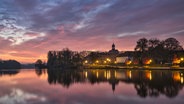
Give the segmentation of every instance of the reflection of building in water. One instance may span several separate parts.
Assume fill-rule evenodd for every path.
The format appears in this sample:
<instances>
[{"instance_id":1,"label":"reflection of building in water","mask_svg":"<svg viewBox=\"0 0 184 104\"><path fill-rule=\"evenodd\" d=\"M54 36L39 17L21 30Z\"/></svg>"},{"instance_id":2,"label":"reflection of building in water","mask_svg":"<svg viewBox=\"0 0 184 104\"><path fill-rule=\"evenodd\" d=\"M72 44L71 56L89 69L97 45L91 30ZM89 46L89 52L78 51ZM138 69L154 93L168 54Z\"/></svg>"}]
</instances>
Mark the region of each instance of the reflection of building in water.
<instances>
[{"instance_id":1,"label":"reflection of building in water","mask_svg":"<svg viewBox=\"0 0 184 104\"><path fill-rule=\"evenodd\" d=\"M76 83L90 83L92 84L104 82L108 82L112 87L112 91L115 91L116 87L119 83L129 83L134 84L136 90L138 95L142 97L150 96L154 96L156 97L162 94L166 95L168 97L175 97L183 87L183 72L181 71L161 71L151 70L153 71L147 70L99 70L95 69L97 70L92 70L72 71L68 71L48 70L48 82L51 84L56 84L58 83L68 88L71 84Z\"/></svg>"}]
</instances>

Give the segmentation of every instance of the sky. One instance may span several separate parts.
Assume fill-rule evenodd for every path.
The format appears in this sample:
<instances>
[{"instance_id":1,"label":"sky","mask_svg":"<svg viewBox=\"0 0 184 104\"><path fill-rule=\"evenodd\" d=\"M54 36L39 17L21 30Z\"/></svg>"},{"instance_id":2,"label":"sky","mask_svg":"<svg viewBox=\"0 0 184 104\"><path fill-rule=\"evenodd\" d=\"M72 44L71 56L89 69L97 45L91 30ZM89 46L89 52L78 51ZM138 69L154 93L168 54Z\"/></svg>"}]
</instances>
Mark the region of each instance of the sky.
<instances>
[{"instance_id":1,"label":"sky","mask_svg":"<svg viewBox=\"0 0 184 104\"><path fill-rule=\"evenodd\" d=\"M113 42L115 43L117 49L121 51L134 50L137 40L143 37L148 39L155 38L162 40L166 39L170 37L176 38L180 43L180 45L184 46L184 0L0 0L0 59L6 60L9 59L14 59L22 63L30 63L34 62L38 59L46 60L48 50L61 50L64 48L68 48L75 51L91 50L106 51L110 50Z\"/></svg>"}]
</instances>

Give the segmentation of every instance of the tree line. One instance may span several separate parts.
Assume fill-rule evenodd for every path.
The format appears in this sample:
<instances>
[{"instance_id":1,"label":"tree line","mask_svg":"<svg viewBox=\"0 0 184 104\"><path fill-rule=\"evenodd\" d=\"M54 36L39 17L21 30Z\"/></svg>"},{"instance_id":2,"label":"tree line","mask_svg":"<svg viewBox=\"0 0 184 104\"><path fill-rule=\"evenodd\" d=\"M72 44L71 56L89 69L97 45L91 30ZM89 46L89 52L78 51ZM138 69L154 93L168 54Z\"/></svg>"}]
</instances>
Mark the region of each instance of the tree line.
<instances>
[{"instance_id":1,"label":"tree line","mask_svg":"<svg viewBox=\"0 0 184 104\"><path fill-rule=\"evenodd\" d=\"M21 65L18 61L14 60L0 60L0 69L20 69L21 67Z\"/></svg>"},{"instance_id":2,"label":"tree line","mask_svg":"<svg viewBox=\"0 0 184 104\"><path fill-rule=\"evenodd\" d=\"M78 52L72 51L67 48L65 48L61 51L50 51L48 52L48 56L47 67L50 68L58 68L65 69L76 68L80 68L81 65L82 67L82 57Z\"/></svg>"},{"instance_id":3,"label":"tree line","mask_svg":"<svg viewBox=\"0 0 184 104\"><path fill-rule=\"evenodd\" d=\"M48 78L48 83L51 84L60 84L64 87L69 88L72 84L77 83L89 83L93 85L93 84L100 83L110 83L108 84L112 86L112 91L114 91L116 87L119 83L133 84L135 89L140 97L145 98L149 96L150 97L158 97L162 95L164 95L167 97L172 98L177 96L184 86L182 80L177 80L172 76L183 74L183 71L177 72L179 71L155 71L155 70L150 73L149 71L140 70L140 71L135 70L131 70L131 78L129 74L130 70L110 70L99 70L93 69L95 70L83 70L79 71L73 70L47 70ZM116 74L121 75L125 75L125 77L116 77ZM152 79L148 78L148 75L151 76ZM182 77L179 78L182 79Z\"/></svg>"},{"instance_id":4,"label":"tree line","mask_svg":"<svg viewBox=\"0 0 184 104\"><path fill-rule=\"evenodd\" d=\"M180 42L174 38L168 38L164 40L160 40L156 38L146 39L147 38L142 38L138 40L134 51L132 51L131 57L133 57L134 64L136 62L138 63L135 65L144 65L145 60L150 59L154 62L151 63L157 64L161 64L172 63L173 59L178 57L184 57L184 53L183 48L180 44ZM87 57L88 57L89 60L94 63L100 57L106 57L106 56L110 57L110 54L103 52L92 52L90 53L86 56L85 57L81 54L79 52L73 51L67 48L62 49L64 50L58 51L49 51L47 55L48 58L47 63L43 63L41 60L37 60L35 64L36 67L41 68L45 68L47 67L49 69L54 68L65 69L76 68L80 68L85 64L83 64ZM184 61L180 64L184 65ZM116 57L118 55L117 53Z\"/></svg>"},{"instance_id":5,"label":"tree line","mask_svg":"<svg viewBox=\"0 0 184 104\"><path fill-rule=\"evenodd\" d=\"M174 57L174 55L177 55L177 57L181 56L180 57L184 55L182 52L183 52L183 47L181 46L179 41L174 38L169 38L164 40L160 40L156 38L149 39L149 40L145 38L142 38L138 40L136 45L135 50L138 53L135 55L135 59L136 57L139 61L139 64L143 64L144 59L148 58L153 59L155 63L160 64L167 63L171 63ZM180 53L182 54L179 54Z\"/></svg>"}]
</instances>

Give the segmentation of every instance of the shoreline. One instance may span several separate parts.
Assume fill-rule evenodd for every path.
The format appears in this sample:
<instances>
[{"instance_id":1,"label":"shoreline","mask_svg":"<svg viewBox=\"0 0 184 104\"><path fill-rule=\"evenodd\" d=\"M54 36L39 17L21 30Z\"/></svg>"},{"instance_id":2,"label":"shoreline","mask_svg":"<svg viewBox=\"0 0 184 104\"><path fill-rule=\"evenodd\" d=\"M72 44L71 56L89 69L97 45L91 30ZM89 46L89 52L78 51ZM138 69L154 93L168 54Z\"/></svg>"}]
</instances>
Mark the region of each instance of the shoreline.
<instances>
[{"instance_id":1,"label":"shoreline","mask_svg":"<svg viewBox=\"0 0 184 104\"><path fill-rule=\"evenodd\" d=\"M162 68L162 66L158 67L148 66L112 66L108 65L110 66L84 66L84 69L133 69L146 70L146 69L151 70L184 70L184 67L173 67L175 66L167 67L163 66Z\"/></svg>"}]
</instances>

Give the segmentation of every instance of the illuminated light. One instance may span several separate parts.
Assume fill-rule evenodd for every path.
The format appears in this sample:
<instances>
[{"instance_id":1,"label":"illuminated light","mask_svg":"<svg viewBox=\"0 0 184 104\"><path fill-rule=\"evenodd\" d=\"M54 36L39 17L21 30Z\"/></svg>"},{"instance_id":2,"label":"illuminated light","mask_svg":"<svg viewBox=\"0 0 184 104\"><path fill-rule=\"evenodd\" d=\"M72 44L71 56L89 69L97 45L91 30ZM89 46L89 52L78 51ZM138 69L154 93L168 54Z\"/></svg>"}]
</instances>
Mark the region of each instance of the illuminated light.
<instances>
[{"instance_id":1,"label":"illuminated light","mask_svg":"<svg viewBox=\"0 0 184 104\"><path fill-rule=\"evenodd\" d=\"M109 62L111 62L111 59L109 58L105 59Z\"/></svg>"},{"instance_id":2,"label":"illuminated light","mask_svg":"<svg viewBox=\"0 0 184 104\"><path fill-rule=\"evenodd\" d=\"M117 75L115 70L115 72L115 79L116 77Z\"/></svg>"},{"instance_id":3,"label":"illuminated light","mask_svg":"<svg viewBox=\"0 0 184 104\"><path fill-rule=\"evenodd\" d=\"M111 73L109 71L109 79L111 77Z\"/></svg>"},{"instance_id":4,"label":"illuminated light","mask_svg":"<svg viewBox=\"0 0 184 104\"><path fill-rule=\"evenodd\" d=\"M183 57L179 59L181 60L182 62L184 59Z\"/></svg>"},{"instance_id":5,"label":"illuminated light","mask_svg":"<svg viewBox=\"0 0 184 104\"><path fill-rule=\"evenodd\" d=\"M132 77L132 73L133 72L129 71L128 75L131 80Z\"/></svg>"},{"instance_id":6,"label":"illuminated light","mask_svg":"<svg viewBox=\"0 0 184 104\"><path fill-rule=\"evenodd\" d=\"M183 78L182 76L180 80L183 85Z\"/></svg>"},{"instance_id":7,"label":"illuminated light","mask_svg":"<svg viewBox=\"0 0 184 104\"><path fill-rule=\"evenodd\" d=\"M173 72L173 79L176 81L180 81L181 80L180 73L179 72L175 72L174 74Z\"/></svg>"},{"instance_id":8,"label":"illuminated light","mask_svg":"<svg viewBox=\"0 0 184 104\"><path fill-rule=\"evenodd\" d=\"M127 61L126 64L129 65L133 62L131 61Z\"/></svg>"},{"instance_id":9,"label":"illuminated light","mask_svg":"<svg viewBox=\"0 0 184 104\"><path fill-rule=\"evenodd\" d=\"M180 73L180 80L183 85L183 73Z\"/></svg>"},{"instance_id":10,"label":"illuminated light","mask_svg":"<svg viewBox=\"0 0 184 104\"><path fill-rule=\"evenodd\" d=\"M87 78L88 77L88 73L86 71L85 73L85 77Z\"/></svg>"},{"instance_id":11,"label":"illuminated light","mask_svg":"<svg viewBox=\"0 0 184 104\"><path fill-rule=\"evenodd\" d=\"M97 70L96 76L98 79L99 75L98 71Z\"/></svg>"},{"instance_id":12,"label":"illuminated light","mask_svg":"<svg viewBox=\"0 0 184 104\"><path fill-rule=\"evenodd\" d=\"M108 71L107 74L107 79L110 79L111 75L110 71Z\"/></svg>"},{"instance_id":13,"label":"illuminated light","mask_svg":"<svg viewBox=\"0 0 184 104\"><path fill-rule=\"evenodd\" d=\"M106 78L106 70L104 73L104 77Z\"/></svg>"},{"instance_id":14,"label":"illuminated light","mask_svg":"<svg viewBox=\"0 0 184 104\"><path fill-rule=\"evenodd\" d=\"M146 72L146 78L150 80L152 80L152 71L148 71L150 72Z\"/></svg>"},{"instance_id":15,"label":"illuminated light","mask_svg":"<svg viewBox=\"0 0 184 104\"><path fill-rule=\"evenodd\" d=\"M111 74L109 72L109 78L111 78Z\"/></svg>"},{"instance_id":16,"label":"illuminated light","mask_svg":"<svg viewBox=\"0 0 184 104\"><path fill-rule=\"evenodd\" d=\"M149 79L152 80L152 72L150 70L149 75Z\"/></svg>"},{"instance_id":17,"label":"illuminated light","mask_svg":"<svg viewBox=\"0 0 184 104\"><path fill-rule=\"evenodd\" d=\"M83 63L87 64L88 62L88 60L84 60L86 61Z\"/></svg>"},{"instance_id":18,"label":"illuminated light","mask_svg":"<svg viewBox=\"0 0 184 104\"><path fill-rule=\"evenodd\" d=\"M151 58L150 60L146 61L147 66L149 64L151 64L152 60Z\"/></svg>"},{"instance_id":19,"label":"illuminated light","mask_svg":"<svg viewBox=\"0 0 184 104\"><path fill-rule=\"evenodd\" d=\"M97 59L95 63L99 63L99 61Z\"/></svg>"},{"instance_id":20,"label":"illuminated light","mask_svg":"<svg viewBox=\"0 0 184 104\"><path fill-rule=\"evenodd\" d=\"M104 61L104 64L108 63L106 62L108 61Z\"/></svg>"},{"instance_id":21,"label":"illuminated light","mask_svg":"<svg viewBox=\"0 0 184 104\"><path fill-rule=\"evenodd\" d=\"M175 64L181 64L179 63L183 60L176 58L174 58L172 63Z\"/></svg>"},{"instance_id":22,"label":"illuminated light","mask_svg":"<svg viewBox=\"0 0 184 104\"><path fill-rule=\"evenodd\" d=\"M114 63L116 64L118 62L115 61Z\"/></svg>"}]
</instances>

